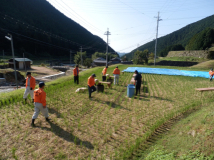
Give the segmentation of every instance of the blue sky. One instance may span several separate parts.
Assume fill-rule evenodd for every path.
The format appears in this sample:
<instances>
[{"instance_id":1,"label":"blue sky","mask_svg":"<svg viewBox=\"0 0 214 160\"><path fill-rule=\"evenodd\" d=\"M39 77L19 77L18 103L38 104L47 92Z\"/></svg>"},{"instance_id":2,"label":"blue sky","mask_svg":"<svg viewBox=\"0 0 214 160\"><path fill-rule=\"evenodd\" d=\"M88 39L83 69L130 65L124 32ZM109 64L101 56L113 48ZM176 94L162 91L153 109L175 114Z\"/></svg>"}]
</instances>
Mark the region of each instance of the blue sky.
<instances>
[{"instance_id":1,"label":"blue sky","mask_svg":"<svg viewBox=\"0 0 214 160\"><path fill-rule=\"evenodd\" d=\"M129 52L137 47L155 39L156 35L156 30L157 20L156 18L159 11L162 21L159 22L159 32L158 37L164 36L185 26L189 24L197 21L214 14L214 0L47 0L57 9L68 17L75 21L85 28L93 34L99 36L106 42L107 38L104 34L108 27L111 34L109 37L109 44L112 48L118 52Z\"/></svg>"}]
</instances>

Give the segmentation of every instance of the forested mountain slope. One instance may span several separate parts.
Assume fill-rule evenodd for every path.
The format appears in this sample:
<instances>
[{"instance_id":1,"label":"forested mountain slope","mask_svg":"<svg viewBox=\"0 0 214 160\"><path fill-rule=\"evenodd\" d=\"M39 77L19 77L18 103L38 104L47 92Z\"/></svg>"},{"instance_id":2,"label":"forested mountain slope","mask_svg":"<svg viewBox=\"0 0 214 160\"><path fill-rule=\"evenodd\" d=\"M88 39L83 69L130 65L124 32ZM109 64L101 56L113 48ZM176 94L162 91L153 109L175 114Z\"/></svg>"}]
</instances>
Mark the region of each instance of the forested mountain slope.
<instances>
[{"instance_id":1,"label":"forested mountain slope","mask_svg":"<svg viewBox=\"0 0 214 160\"><path fill-rule=\"evenodd\" d=\"M214 28L214 15L208 17L194 23L188 25L180 29L165 36L158 38L157 53L157 55L160 55L160 52L166 48L172 45L180 44L184 47L185 47L193 36L207 28ZM155 48L155 41L151 41L139 47L138 49L142 51L148 48L149 52L154 52ZM132 57L132 53L136 51L136 49L127 54L127 58L128 58Z\"/></svg>"},{"instance_id":2,"label":"forested mountain slope","mask_svg":"<svg viewBox=\"0 0 214 160\"><path fill-rule=\"evenodd\" d=\"M54 56L56 57L65 56L69 55L70 48L73 51L72 56L76 51L80 51L80 47L87 48L91 48L86 50L89 56L97 51L101 52L105 51L106 47L106 43L99 37L92 34L84 28L54 8L50 3L45 0L1 0L0 5L0 50L4 50L7 52L11 52L10 42L3 37L9 33L13 34L14 40L14 46L16 55L22 55L23 52L32 56L41 57L50 57ZM110 52L115 51L111 48L109 48Z\"/></svg>"}]
</instances>

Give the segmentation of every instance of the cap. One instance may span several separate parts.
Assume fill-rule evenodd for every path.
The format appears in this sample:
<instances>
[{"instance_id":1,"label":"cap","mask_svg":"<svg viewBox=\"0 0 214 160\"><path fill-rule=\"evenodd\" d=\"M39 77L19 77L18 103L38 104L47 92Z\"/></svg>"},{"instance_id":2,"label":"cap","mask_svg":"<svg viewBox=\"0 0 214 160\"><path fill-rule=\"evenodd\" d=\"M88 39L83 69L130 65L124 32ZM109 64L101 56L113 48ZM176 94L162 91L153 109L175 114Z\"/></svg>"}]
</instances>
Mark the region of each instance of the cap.
<instances>
[{"instance_id":1,"label":"cap","mask_svg":"<svg viewBox=\"0 0 214 160\"><path fill-rule=\"evenodd\" d=\"M26 75L32 74L31 73L31 72L27 72Z\"/></svg>"},{"instance_id":2,"label":"cap","mask_svg":"<svg viewBox=\"0 0 214 160\"><path fill-rule=\"evenodd\" d=\"M46 85L45 84L44 82L43 82L39 82L39 86L40 88Z\"/></svg>"},{"instance_id":3,"label":"cap","mask_svg":"<svg viewBox=\"0 0 214 160\"><path fill-rule=\"evenodd\" d=\"M78 65L75 66L78 67Z\"/></svg>"},{"instance_id":4,"label":"cap","mask_svg":"<svg viewBox=\"0 0 214 160\"><path fill-rule=\"evenodd\" d=\"M108 68L108 66L105 67Z\"/></svg>"},{"instance_id":5,"label":"cap","mask_svg":"<svg viewBox=\"0 0 214 160\"><path fill-rule=\"evenodd\" d=\"M118 66L115 67L118 68Z\"/></svg>"},{"instance_id":6,"label":"cap","mask_svg":"<svg viewBox=\"0 0 214 160\"><path fill-rule=\"evenodd\" d=\"M136 71L135 69L135 73L138 73L137 69Z\"/></svg>"},{"instance_id":7,"label":"cap","mask_svg":"<svg viewBox=\"0 0 214 160\"><path fill-rule=\"evenodd\" d=\"M91 75L94 77L96 77L96 75L94 74Z\"/></svg>"}]
</instances>

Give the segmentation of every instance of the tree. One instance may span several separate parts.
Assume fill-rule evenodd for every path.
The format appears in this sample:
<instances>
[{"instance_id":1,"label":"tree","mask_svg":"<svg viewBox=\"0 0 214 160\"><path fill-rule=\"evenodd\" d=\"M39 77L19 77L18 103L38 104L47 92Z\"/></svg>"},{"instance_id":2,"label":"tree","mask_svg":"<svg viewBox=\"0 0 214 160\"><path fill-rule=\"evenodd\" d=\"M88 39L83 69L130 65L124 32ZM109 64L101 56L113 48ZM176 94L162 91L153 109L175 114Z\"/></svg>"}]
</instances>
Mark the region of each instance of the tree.
<instances>
[{"instance_id":1,"label":"tree","mask_svg":"<svg viewBox=\"0 0 214 160\"><path fill-rule=\"evenodd\" d=\"M127 59L125 55L123 58L123 61L127 61Z\"/></svg>"},{"instance_id":2,"label":"tree","mask_svg":"<svg viewBox=\"0 0 214 160\"><path fill-rule=\"evenodd\" d=\"M133 63L136 64L148 64L148 49L143 50L145 51L141 51L137 50L134 54Z\"/></svg>"},{"instance_id":3,"label":"tree","mask_svg":"<svg viewBox=\"0 0 214 160\"><path fill-rule=\"evenodd\" d=\"M100 57L104 58L105 60L106 58L106 54L104 53L99 52L95 52L92 56L92 60L96 59Z\"/></svg>"},{"instance_id":4,"label":"tree","mask_svg":"<svg viewBox=\"0 0 214 160\"><path fill-rule=\"evenodd\" d=\"M75 64L79 64L77 65L81 64L81 52L76 52L78 53L74 56L74 60ZM82 52L82 60L84 61L86 58L86 52Z\"/></svg>"},{"instance_id":5,"label":"tree","mask_svg":"<svg viewBox=\"0 0 214 160\"><path fill-rule=\"evenodd\" d=\"M92 61L92 59L90 58L86 58L84 61L84 66L88 67L87 68L91 67Z\"/></svg>"}]
</instances>

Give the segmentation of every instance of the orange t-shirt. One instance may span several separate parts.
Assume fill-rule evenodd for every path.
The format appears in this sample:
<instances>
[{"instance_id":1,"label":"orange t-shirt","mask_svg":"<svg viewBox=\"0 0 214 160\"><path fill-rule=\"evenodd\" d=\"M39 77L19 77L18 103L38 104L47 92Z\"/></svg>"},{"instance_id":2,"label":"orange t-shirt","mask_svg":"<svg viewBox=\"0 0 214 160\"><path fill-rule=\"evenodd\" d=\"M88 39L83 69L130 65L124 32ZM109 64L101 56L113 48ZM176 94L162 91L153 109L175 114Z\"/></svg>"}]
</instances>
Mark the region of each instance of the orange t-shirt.
<instances>
[{"instance_id":1,"label":"orange t-shirt","mask_svg":"<svg viewBox=\"0 0 214 160\"><path fill-rule=\"evenodd\" d=\"M36 85L36 81L34 77L32 76L31 75L30 82L30 88L34 89ZM27 89L28 81L28 76L26 79L26 87Z\"/></svg>"},{"instance_id":2,"label":"orange t-shirt","mask_svg":"<svg viewBox=\"0 0 214 160\"><path fill-rule=\"evenodd\" d=\"M92 87L93 86L95 85L95 80L93 76L90 76L88 79L88 86Z\"/></svg>"},{"instance_id":3,"label":"orange t-shirt","mask_svg":"<svg viewBox=\"0 0 214 160\"><path fill-rule=\"evenodd\" d=\"M108 68L104 68L102 72L104 74L102 75L106 75L107 69Z\"/></svg>"},{"instance_id":4,"label":"orange t-shirt","mask_svg":"<svg viewBox=\"0 0 214 160\"><path fill-rule=\"evenodd\" d=\"M120 70L117 68L115 68L113 72L113 74L117 74L120 75Z\"/></svg>"},{"instance_id":5,"label":"orange t-shirt","mask_svg":"<svg viewBox=\"0 0 214 160\"><path fill-rule=\"evenodd\" d=\"M39 88L40 89L36 89L34 92L34 102L41 103L42 103L43 106L46 106L46 94L43 89Z\"/></svg>"}]
</instances>

